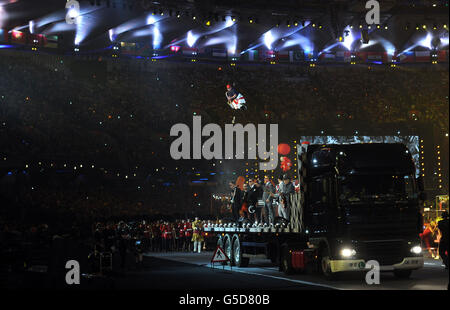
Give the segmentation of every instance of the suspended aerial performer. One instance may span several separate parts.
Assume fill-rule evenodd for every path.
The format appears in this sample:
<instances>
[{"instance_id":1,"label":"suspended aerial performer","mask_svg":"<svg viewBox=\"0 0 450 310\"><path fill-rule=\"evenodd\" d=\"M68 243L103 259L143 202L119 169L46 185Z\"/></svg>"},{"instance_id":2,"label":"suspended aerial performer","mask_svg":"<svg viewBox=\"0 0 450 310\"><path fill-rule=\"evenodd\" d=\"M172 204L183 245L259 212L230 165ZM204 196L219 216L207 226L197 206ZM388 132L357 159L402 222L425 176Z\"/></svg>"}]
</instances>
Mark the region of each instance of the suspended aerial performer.
<instances>
[{"instance_id":1,"label":"suspended aerial performer","mask_svg":"<svg viewBox=\"0 0 450 310\"><path fill-rule=\"evenodd\" d=\"M228 105L234 110L247 110L246 102L245 99L242 94L239 93L229 84L226 86L227 90L225 94L228 101ZM233 125L235 120L235 116L233 116Z\"/></svg>"}]
</instances>

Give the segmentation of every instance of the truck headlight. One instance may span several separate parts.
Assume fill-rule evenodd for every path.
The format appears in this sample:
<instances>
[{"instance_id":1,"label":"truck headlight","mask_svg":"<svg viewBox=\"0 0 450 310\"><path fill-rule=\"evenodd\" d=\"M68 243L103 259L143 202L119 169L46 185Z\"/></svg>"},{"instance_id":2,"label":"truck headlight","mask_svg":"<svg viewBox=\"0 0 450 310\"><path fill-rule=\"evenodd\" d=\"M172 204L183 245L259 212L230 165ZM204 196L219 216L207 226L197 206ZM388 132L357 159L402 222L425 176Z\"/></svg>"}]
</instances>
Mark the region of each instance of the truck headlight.
<instances>
[{"instance_id":1,"label":"truck headlight","mask_svg":"<svg viewBox=\"0 0 450 310\"><path fill-rule=\"evenodd\" d=\"M412 247L410 251L415 254L420 254L422 253L422 249L421 246L417 245L417 246Z\"/></svg>"},{"instance_id":2,"label":"truck headlight","mask_svg":"<svg viewBox=\"0 0 450 310\"><path fill-rule=\"evenodd\" d=\"M354 256L356 253L357 252L353 249L349 248L343 248L340 253L342 257L348 258Z\"/></svg>"}]
</instances>

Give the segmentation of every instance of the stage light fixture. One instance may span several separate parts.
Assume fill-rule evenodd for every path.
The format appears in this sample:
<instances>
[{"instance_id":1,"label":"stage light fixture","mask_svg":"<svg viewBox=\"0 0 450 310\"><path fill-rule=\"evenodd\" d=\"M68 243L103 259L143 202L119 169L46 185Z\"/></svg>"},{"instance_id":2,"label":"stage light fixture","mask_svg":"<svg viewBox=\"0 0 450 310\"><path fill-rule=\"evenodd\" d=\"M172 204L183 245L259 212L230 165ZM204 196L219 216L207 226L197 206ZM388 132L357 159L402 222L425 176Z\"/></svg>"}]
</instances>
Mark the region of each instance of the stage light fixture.
<instances>
[{"instance_id":1,"label":"stage light fixture","mask_svg":"<svg viewBox=\"0 0 450 310\"><path fill-rule=\"evenodd\" d=\"M181 16L180 12L178 10L176 13L177 18L180 18Z\"/></svg>"}]
</instances>

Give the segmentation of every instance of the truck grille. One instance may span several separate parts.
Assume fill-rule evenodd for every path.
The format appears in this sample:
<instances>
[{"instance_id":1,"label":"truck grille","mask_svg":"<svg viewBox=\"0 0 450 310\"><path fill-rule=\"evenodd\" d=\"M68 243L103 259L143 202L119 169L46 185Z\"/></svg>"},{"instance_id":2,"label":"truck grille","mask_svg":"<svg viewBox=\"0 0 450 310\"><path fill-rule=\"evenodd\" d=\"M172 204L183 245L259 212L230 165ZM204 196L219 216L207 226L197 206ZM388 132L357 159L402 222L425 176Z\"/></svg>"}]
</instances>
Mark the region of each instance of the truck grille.
<instances>
[{"instance_id":1,"label":"truck grille","mask_svg":"<svg viewBox=\"0 0 450 310\"><path fill-rule=\"evenodd\" d=\"M380 266L393 265L402 262L405 256L405 241L375 241L373 242L363 242L361 251L363 256L365 260L375 260L379 262Z\"/></svg>"}]
</instances>

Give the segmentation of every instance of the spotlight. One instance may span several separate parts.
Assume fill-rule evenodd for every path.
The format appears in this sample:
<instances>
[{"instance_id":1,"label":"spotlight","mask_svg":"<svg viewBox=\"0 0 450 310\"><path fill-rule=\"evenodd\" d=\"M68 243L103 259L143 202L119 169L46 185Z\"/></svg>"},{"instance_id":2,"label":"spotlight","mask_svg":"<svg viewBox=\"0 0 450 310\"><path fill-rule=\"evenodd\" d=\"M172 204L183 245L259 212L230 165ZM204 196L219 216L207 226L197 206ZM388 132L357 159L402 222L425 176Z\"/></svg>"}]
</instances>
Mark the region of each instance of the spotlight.
<instances>
[{"instance_id":1,"label":"spotlight","mask_svg":"<svg viewBox=\"0 0 450 310\"><path fill-rule=\"evenodd\" d=\"M236 21L236 17L234 16L232 16L231 19L234 23Z\"/></svg>"},{"instance_id":2,"label":"spotlight","mask_svg":"<svg viewBox=\"0 0 450 310\"><path fill-rule=\"evenodd\" d=\"M384 28L386 31L388 29L388 25L385 25Z\"/></svg>"},{"instance_id":3,"label":"spotlight","mask_svg":"<svg viewBox=\"0 0 450 310\"><path fill-rule=\"evenodd\" d=\"M318 26L319 29L322 29L322 25L320 23Z\"/></svg>"},{"instance_id":4,"label":"spotlight","mask_svg":"<svg viewBox=\"0 0 450 310\"><path fill-rule=\"evenodd\" d=\"M447 29L447 24L444 24L443 27L445 29Z\"/></svg>"},{"instance_id":5,"label":"spotlight","mask_svg":"<svg viewBox=\"0 0 450 310\"><path fill-rule=\"evenodd\" d=\"M435 30L437 29L437 25L435 23L433 26L434 31Z\"/></svg>"},{"instance_id":6,"label":"spotlight","mask_svg":"<svg viewBox=\"0 0 450 310\"><path fill-rule=\"evenodd\" d=\"M152 15L156 15L157 14L155 9L154 11L153 9L153 11Z\"/></svg>"},{"instance_id":7,"label":"spotlight","mask_svg":"<svg viewBox=\"0 0 450 310\"><path fill-rule=\"evenodd\" d=\"M414 29L419 30L419 28L420 28L418 24L416 24L416 28Z\"/></svg>"},{"instance_id":8,"label":"spotlight","mask_svg":"<svg viewBox=\"0 0 450 310\"><path fill-rule=\"evenodd\" d=\"M161 9L160 11L160 15L163 16L164 14L164 13Z\"/></svg>"},{"instance_id":9,"label":"spotlight","mask_svg":"<svg viewBox=\"0 0 450 310\"><path fill-rule=\"evenodd\" d=\"M424 29L428 28L427 27L426 24L423 24L422 27Z\"/></svg>"},{"instance_id":10,"label":"spotlight","mask_svg":"<svg viewBox=\"0 0 450 310\"><path fill-rule=\"evenodd\" d=\"M287 27L288 27L292 26L290 25L290 21L287 21L286 23Z\"/></svg>"},{"instance_id":11,"label":"spotlight","mask_svg":"<svg viewBox=\"0 0 450 310\"><path fill-rule=\"evenodd\" d=\"M298 26L298 22L296 21L294 21L294 26Z\"/></svg>"},{"instance_id":12,"label":"spotlight","mask_svg":"<svg viewBox=\"0 0 450 310\"><path fill-rule=\"evenodd\" d=\"M379 28L381 27L378 23L377 28L377 29L381 29Z\"/></svg>"},{"instance_id":13,"label":"spotlight","mask_svg":"<svg viewBox=\"0 0 450 310\"><path fill-rule=\"evenodd\" d=\"M180 18L181 16L180 12L178 10L176 13L177 18Z\"/></svg>"},{"instance_id":14,"label":"spotlight","mask_svg":"<svg viewBox=\"0 0 450 310\"><path fill-rule=\"evenodd\" d=\"M205 25L208 26L212 25L211 24L211 21L207 20L209 21L206 21Z\"/></svg>"},{"instance_id":15,"label":"spotlight","mask_svg":"<svg viewBox=\"0 0 450 310\"><path fill-rule=\"evenodd\" d=\"M316 27L316 25L313 21L312 26L312 27Z\"/></svg>"},{"instance_id":16,"label":"spotlight","mask_svg":"<svg viewBox=\"0 0 450 310\"><path fill-rule=\"evenodd\" d=\"M362 24L360 24L359 27L361 30L363 28Z\"/></svg>"},{"instance_id":17,"label":"spotlight","mask_svg":"<svg viewBox=\"0 0 450 310\"><path fill-rule=\"evenodd\" d=\"M194 14L192 17L193 20L196 20L196 16Z\"/></svg>"},{"instance_id":18,"label":"spotlight","mask_svg":"<svg viewBox=\"0 0 450 310\"><path fill-rule=\"evenodd\" d=\"M253 24L251 23L253 23L253 19L251 18L249 18L249 23Z\"/></svg>"}]
</instances>

